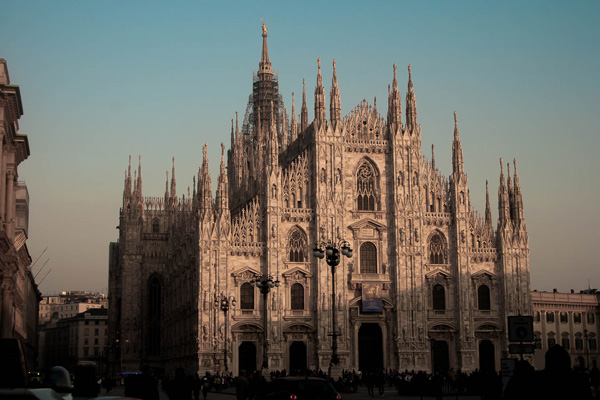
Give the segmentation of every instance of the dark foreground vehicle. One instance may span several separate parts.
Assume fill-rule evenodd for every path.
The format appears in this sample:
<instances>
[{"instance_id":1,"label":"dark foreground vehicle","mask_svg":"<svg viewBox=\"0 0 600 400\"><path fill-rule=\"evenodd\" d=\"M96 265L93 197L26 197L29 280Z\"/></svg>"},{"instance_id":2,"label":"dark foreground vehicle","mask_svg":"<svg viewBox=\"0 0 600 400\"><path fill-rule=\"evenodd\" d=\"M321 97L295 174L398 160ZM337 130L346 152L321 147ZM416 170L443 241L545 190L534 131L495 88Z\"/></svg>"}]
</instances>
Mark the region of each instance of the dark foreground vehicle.
<instances>
[{"instance_id":1,"label":"dark foreground vehicle","mask_svg":"<svg viewBox=\"0 0 600 400\"><path fill-rule=\"evenodd\" d=\"M259 394L255 396L255 400L342 400L341 396L329 382L323 379L314 377L286 377L276 379L267 384L265 393Z\"/></svg>"}]
</instances>

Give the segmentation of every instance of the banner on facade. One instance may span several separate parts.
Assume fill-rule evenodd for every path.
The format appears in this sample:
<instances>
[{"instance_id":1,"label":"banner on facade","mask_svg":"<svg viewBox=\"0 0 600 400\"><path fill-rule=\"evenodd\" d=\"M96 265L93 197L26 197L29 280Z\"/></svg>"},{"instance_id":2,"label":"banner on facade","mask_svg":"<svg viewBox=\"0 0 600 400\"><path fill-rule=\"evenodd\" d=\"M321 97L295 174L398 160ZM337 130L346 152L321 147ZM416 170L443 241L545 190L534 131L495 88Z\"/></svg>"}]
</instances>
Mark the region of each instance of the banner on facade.
<instances>
[{"instance_id":1,"label":"banner on facade","mask_svg":"<svg viewBox=\"0 0 600 400\"><path fill-rule=\"evenodd\" d=\"M383 307L382 302L381 296L382 290L381 284L367 283L362 283L362 312L382 312Z\"/></svg>"}]
</instances>

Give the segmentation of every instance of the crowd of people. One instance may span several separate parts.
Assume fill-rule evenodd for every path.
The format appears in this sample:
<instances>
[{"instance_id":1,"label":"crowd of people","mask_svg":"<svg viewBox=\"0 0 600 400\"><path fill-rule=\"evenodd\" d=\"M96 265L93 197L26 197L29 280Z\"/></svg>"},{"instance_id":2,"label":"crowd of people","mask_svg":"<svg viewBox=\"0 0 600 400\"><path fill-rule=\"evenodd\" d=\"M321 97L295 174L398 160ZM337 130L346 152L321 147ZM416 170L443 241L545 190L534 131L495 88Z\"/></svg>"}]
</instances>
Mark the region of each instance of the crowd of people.
<instances>
[{"instance_id":1,"label":"crowd of people","mask_svg":"<svg viewBox=\"0 0 600 400\"><path fill-rule=\"evenodd\" d=\"M364 371L344 370L337 380L331 378L322 370L293 371L291 375L317 377L329 380L340 393L358 392L360 388L366 388L369 397L384 397L386 388L393 393L406 396L433 396L440 400L444 395L469 396L478 396L487 400L502 399L584 399L600 398L600 372L596 367L591 370L572 368L569 354L560 346L555 346L547 351L545 369L537 372L527 361L518 361L512 376L504 387L501 375L494 371L484 372L476 370L469 374L451 369L445 372L403 371L377 369ZM222 373L212 374L208 372L203 376L185 374L183 368L177 368L174 378L162 378L162 389L171 399L196 400L208 400L209 393L234 387L238 400L252 400L257 394L264 393L267 387L267 378L259 371L248 373L241 371L239 377L233 377L231 373ZM141 375L132 376L125 382L126 388L125 395L151 400L158 399L158 382L147 367ZM286 370L270 372L269 380L287 376Z\"/></svg>"}]
</instances>

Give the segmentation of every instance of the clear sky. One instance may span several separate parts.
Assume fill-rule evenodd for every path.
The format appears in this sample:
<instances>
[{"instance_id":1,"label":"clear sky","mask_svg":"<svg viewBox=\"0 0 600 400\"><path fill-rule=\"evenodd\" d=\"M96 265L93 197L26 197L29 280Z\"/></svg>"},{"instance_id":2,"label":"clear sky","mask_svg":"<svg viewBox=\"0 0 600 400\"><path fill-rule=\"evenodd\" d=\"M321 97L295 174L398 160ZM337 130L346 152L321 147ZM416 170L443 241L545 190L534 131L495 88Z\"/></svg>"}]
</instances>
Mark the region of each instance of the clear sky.
<instances>
[{"instance_id":1,"label":"clear sky","mask_svg":"<svg viewBox=\"0 0 600 400\"><path fill-rule=\"evenodd\" d=\"M142 156L144 196L163 196L166 172L175 156L178 194L186 194L201 163L202 145L208 142L213 185L215 190L222 140L229 147L231 120L238 110L242 120L261 50L261 16L268 26L270 60L279 73L280 91L290 113L292 90L300 100L302 79L306 77L309 114L311 121L318 56L321 60L327 96L331 82L332 58L336 59L343 115L365 98L371 103L376 95L381 115L387 115L387 86L392 80L392 65L397 62L401 91L406 92L407 65L411 63L424 151L429 157L431 144L435 144L436 166L448 175L451 171L451 143L453 136L453 110L457 112L472 202L481 213L485 207L485 180L489 179L494 225L497 217L498 158L517 159L530 241L531 289L543 290L600 287L599 227L600 171L597 153L600 149L600 1L417 2L403 1L222 2L84 1L0 1L0 57L7 60L12 84L20 85L24 108L19 131L29 136L31 156L19 166L19 178L27 183L30 194L30 231L28 245L33 260L48 248L34 268L34 273L49 259L38 280L51 271L40 287L44 295L64 290L107 290L109 242L117 240L124 173L130 156Z\"/></svg>"}]
</instances>

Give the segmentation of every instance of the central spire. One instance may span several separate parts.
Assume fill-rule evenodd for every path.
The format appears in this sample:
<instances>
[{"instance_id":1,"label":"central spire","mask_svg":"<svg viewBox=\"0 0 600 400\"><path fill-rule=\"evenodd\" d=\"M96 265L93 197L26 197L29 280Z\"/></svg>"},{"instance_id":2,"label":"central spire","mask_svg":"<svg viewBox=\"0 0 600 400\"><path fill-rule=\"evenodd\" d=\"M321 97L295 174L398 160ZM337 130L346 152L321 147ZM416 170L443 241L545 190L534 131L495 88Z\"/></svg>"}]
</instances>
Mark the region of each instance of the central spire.
<instances>
[{"instance_id":1,"label":"central spire","mask_svg":"<svg viewBox=\"0 0 600 400\"><path fill-rule=\"evenodd\" d=\"M261 72L272 72L271 67L271 63L269 60L268 48L267 39L267 27L265 23L261 19L262 25L262 34L263 40L262 51L262 55L261 60L259 64L259 68Z\"/></svg>"}]
</instances>

